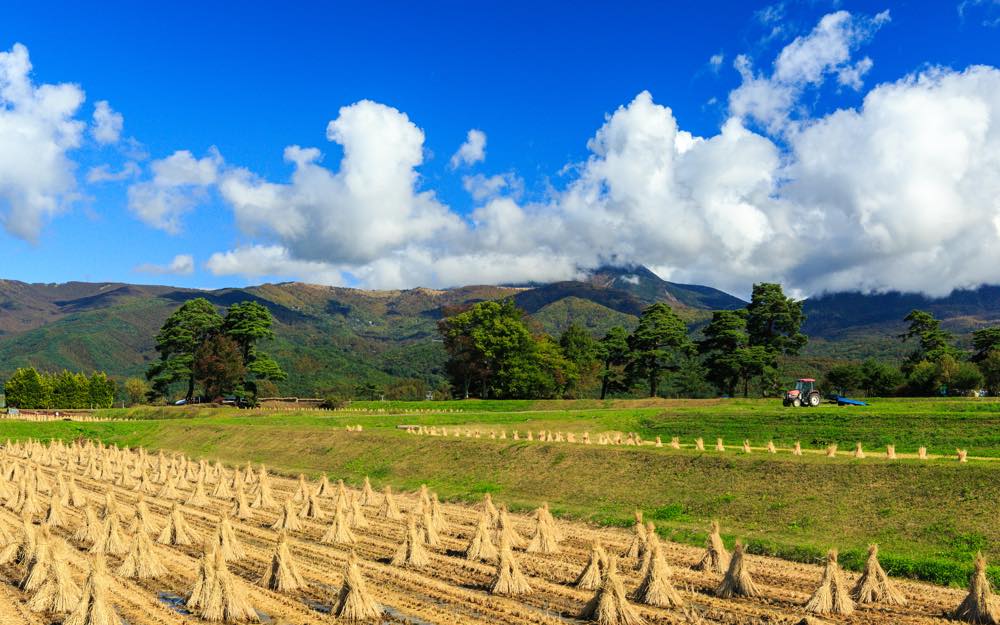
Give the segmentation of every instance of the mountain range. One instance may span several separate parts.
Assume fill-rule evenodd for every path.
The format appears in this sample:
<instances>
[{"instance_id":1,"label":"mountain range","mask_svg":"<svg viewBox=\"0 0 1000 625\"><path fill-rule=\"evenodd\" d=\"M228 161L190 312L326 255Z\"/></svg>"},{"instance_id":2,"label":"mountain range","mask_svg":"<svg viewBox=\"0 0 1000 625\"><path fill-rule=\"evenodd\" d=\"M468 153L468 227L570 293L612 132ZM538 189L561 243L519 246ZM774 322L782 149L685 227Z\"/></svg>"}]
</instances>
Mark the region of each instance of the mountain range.
<instances>
[{"instance_id":1,"label":"mountain range","mask_svg":"<svg viewBox=\"0 0 1000 625\"><path fill-rule=\"evenodd\" d=\"M186 300L201 296L221 307L250 299L269 307L274 317L276 338L266 348L290 374L280 392L304 396L343 391L365 381L383 385L407 379L421 380L433 386L443 381L444 352L436 328L438 319L478 301L512 297L538 328L556 335L575 321L599 336L615 324L633 328L642 309L655 302L668 302L696 333L716 310L742 308L746 301L711 287L667 282L644 267L601 267L579 280L542 284L501 286L481 285L438 290L422 288L391 291L377 291L296 283L284 283L206 291L165 286L106 283L31 284L0 279L0 380L18 367L30 365L40 369L103 370L118 378L141 374L156 356L152 339L168 315ZM918 294L830 293L806 300L807 321L804 328L811 340L802 357L813 362L878 356L895 358L910 349L895 338L903 329L902 319L913 307L932 311L964 343L973 329L1000 322L1000 287L986 286L957 292L935 300Z\"/></svg>"}]
</instances>

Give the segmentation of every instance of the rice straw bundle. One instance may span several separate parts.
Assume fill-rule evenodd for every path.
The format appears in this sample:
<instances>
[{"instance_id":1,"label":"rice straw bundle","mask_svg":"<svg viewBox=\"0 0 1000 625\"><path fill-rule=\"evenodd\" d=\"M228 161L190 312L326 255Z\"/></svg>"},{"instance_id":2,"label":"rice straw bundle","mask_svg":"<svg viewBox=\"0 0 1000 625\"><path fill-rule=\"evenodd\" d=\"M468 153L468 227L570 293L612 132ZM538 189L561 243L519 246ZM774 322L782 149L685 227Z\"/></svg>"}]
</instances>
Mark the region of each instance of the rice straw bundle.
<instances>
[{"instance_id":1,"label":"rice straw bundle","mask_svg":"<svg viewBox=\"0 0 1000 625\"><path fill-rule=\"evenodd\" d=\"M376 504L376 497L371 485L369 478L365 475L361 497L361 505L370 506Z\"/></svg>"},{"instance_id":2,"label":"rice straw bundle","mask_svg":"<svg viewBox=\"0 0 1000 625\"><path fill-rule=\"evenodd\" d=\"M421 530L424 541L427 546L434 547L440 546L440 538L432 518L431 512L426 510L422 513L421 520Z\"/></svg>"},{"instance_id":3,"label":"rice straw bundle","mask_svg":"<svg viewBox=\"0 0 1000 625\"><path fill-rule=\"evenodd\" d=\"M600 543L595 541L593 544L588 561L584 568L578 576L574 583L575 587L582 590L596 590L601 586L603 579L603 571L607 569L608 556L603 547Z\"/></svg>"},{"instance_id":4,"label":"rice straw bundle","mask_svg":"<svg viewBox=\"0 0 1000 625\"><path fill-rule=\"evenodd\" d=\"M273 497L269 477L266 472L266 470L262 465L258 480L255 497L249 506L254 509L273 509L279 506Z\"/></svg>"},{"instance_id":5,"label":"rice straw bundle","mask_svg":"<svg viewBox=\"0 0 1000 625\"><path fill-rule=\"evenodd\" d=\"M846 581L837 561L837 550L830 550L819 587L814 592L805 605L805 611L820 614L829 614L848 615L854 612L854 604L849 594Z\"/></svg>"},{"instance_id":6,"label":"rice straw bundle","mask_svg":"<svg viewBox=\"0 0 1000 625\"><path fill-rule=\"evenodd\" d=\"M162 530L157 539L157 543L176 546L184 546L193 544L198 538L197 533L192 529L184 518L179 505L175 502L168 516L166 525Z\"/></svg>"},{"instance_id":7,"label":"rice straw bundle","mask_svg":"<svg viewBox=\"0 0 1000 625\"><path fill-rule=\"evenodd\" d=\"M958 461L960 463L967 463L967 450L961 449L956 449Z\"/></svg>"},{"instance_id":8,"label":"rice straw bundle","mask_svg":"<svg viewBox=\"0 0 1000 625\"><path fill-rule=\"evenodd\" d=\"M433 493L431 500L431 519L435 529L438 533L447 531L448 527L437 493Z\"/></svg>"},{"instance_id":9,"label":"rice straw bundle","mask_svg":"<svg viewBox=\"0 0 1000 625\"><path fill-rule=\"evenodd\" d=\"M750 454L751 452L751 448L750 443L748 439L745 439L743 443L742 451L746 454Z\"/></svg>"},{"instance_id":10,"label":"rice straw bundle","mask_svg":"<svg viewBox=\"0 0 1000 625\"><path fill-rule=\"evenodd\" d=\"M403 542L397 550L390 563L395 566L403 566L422 567L429 564L430 560L417 529L415 518L411 515L408 520L407 530Z\"/></svg>"},{"instance_id":11,"label":"rice straw bundle","mask_svg":"<svg viewBox=\"0 0 1000 625\"><path fill-rule=\"evenodd\" d=\"M826 456L831 458L836 456L838 447L837 443L833 443L828 446L826 450Z\"/></svg>"},{"instance_id":12,"label":"rice straw bundle","mask_svg":"<svg viewBox=\"0 0 1000 625\"><path fill-rule=\"evenodd\" d=\"M259 617L250 603L242 583L236 579L228 569L221 551L216 551L213 569L214 574L206 600L199 613L202 618L208 621L229 623L248 622L259 622Z\"/></svg>"},{"instance_id":13,"label":"rice straw bundle","mask_svg":"<svg viewBox=\"0 0 1000 625\"><path fill-rule=\"evenodd\" d=\"M215 556L214 551L214 545L210 542L206 542L202 555L198 562L198 567L196 576L193 587L185 606L192 611L201 609L205 604L214 582L214 560Z\"/></svg>"},{"instance_id":14,"label":"rice straw bundle","mask_svg":"<svg viewBox=\"0 0 1000 625\"><path fill-rule=\"evenodd\" d=\"M926 460L928 458L927 453L927 448L922 446L918 450L918 458L922 460Z\"/></svg>"},{"instance_id":15,"label":"rice straw bundle","mask_svg":"<svg viewBox=\"0 0 1000 625\"><path fill-rule=\"evenodd\" d=\"M319 497L329 497L333 495L333 492L327 476L324 472L321 476L320 481L315 493Z\"/></svg>"},{"instance_id":16,"label":"rice straw bundle","mask_svg":"<svg viewBox=\"0 0 1000 625\"><path fill-rule=\"evenodd\" d=\"M802 454L802 450L800 441L796 441L794 445L793 451L793 455L797 456L801 456Z\"/></svg>"},{"instance_id":17,"label":"rice straw bundle","mask_svg":"<svg viewBox=\"0 0 1000 625\"><path fill-rule=\"evenodd\" d=\"M298 486L296 491L293 496L293 501L296 503L301 503L306 501L310 493L304 474L300 473L298 477Z\"/></svg>"},{"instance_id":18,"label":"rice straw bundle","mask_svg":"<svg viewBox=\"0 0 1000 625\"><path fill-rule=\"evenodd\" d=\"M85 506L87 500L77 487L74 475L70 477L67 486L68 501L70 506L74 508L79 508Z\"/></svg>"},{"instance_id":19,"label":"rice straw bundle","mask_svg":"<svg viewBox=\"0 0 1000 625\"><path fill-rule=\"evenodd\" d=\"M486 514L491 527L495 527L498 517L498 511L493 502L491 494L488 492L484 494L482 503L476 507L481 507L484 513Z\"/></svg>"},{"instance_id":20,"label":"rice straw bundle","mask_svg":"<svg viewBox=\"0 0 1000 625\"><path fill-rule=\"evenodd\" d=\"M385 519L394 520L398 520L402 518L392 493L391 487L387 485L384 489L384 499L382 507L380 511L380 517Z\"/></svg>"},{"instance_id":21,"label":"rice straw bundle","mask_svg":"<svg viewBox=\"0 0 1000 625\"><path fill-rule=\"evenodd\" d=\"M348 559L343 577L344 581L338 594L337 603L332 612L336 618L352 622L363 621L372 621L380 618L383 611L382 607L370 595L359 568L357 555L352 550Z\"/></svg>"},{"instance_id":22,"label":"rice straw bundle","mask_svg":"<svg viewBox=\"0 0 1000 625\"><path fill-rule=\"evenodd\" d=\"M526 551L532 553L554 554L560 551L555 527L551 520L551 517L546 517L547 511L540 507L536 513L536 524L534 534L526 547Z\"/></svg>"},{"instance_id":23,"label":"rice straw bundle","mask_svg":"<svg viewBox=\"0 0 1000 625\"><path fill-rule=\"evenodd\" d=\"M731 559L721 537L719 522L712 520L710 533L707 540L706 551L699 563L695 565L694 569L721 573L725 573L729 567Z\"/></svg>"},{"instance_id":24,"label":"rice straw bundle","mask_svg":"<svg viewBox=\"0 0 1000 625\"><path fill-rule=\"evenodd\" d=\"M241 520L250 520L253 516L253 508L248 504L243 483L240 483L236 490L234 498L234 503L230 511L230 514Z\"/></svg>"},{"instance_id":25,"label":"rice straw bundle","mask_svg":"<svg viewBox=\"0 0 1000 625\"><path fill-rule=\"evenodd\" d=\"M330 526L321 538L321 542L328 544L355 544L357 540L350 528L350 526L342 507L338 506Z\"/></svg>"},{"instance_id":26,"label":"rice straw bundle","mask_svg":"<svg viewBox=\"0 0 1000 625\"><path fill-rule=\"evenodd\" d=\"M741 542L737 542L724 578L715 593L721 598L744 597L759 597L761 593L752 578L745 561L744 548Z\"/></svg>"},{"instance_id":27,"label":"rice straw bundle","mask_svg":"<svg viewBox=\"0 0 1000 625\"><path fill-rule=\"evenodd\" d=\"M661 546L654 533L649 550L649 564L646 568L644 577L633 597L637 602L658 607L680 607L684 605L683 599L670 581L671 571L663 555Z\"/></svg>"},{"instance_id":28,"label":"rice straw bundle","mask_svg":"<svg viewBox=\"0 0 1000 625\"><path fill-rule=\"evenodd\" d=\"M142 532L152 534L158 531L154 522L151 517L143 495L140 494L137 500L131 527L130 532L134 534Z\"/></svg>"},{"instance_id":29,"label":"rice straw bundle","mask_svg":"<svg viewBox=\"0 0 1000 625\"><path fill-rule=\"evenodd\" d=\"M854 453L854 458L859 459L865 459L865 454L862 448L862 444L857 441Z\"/></svg>"},{"instance_id":30,"label":"rice straw bundle","mask_svg":"<svg viewBox=\"0 0 1000 625\"><path fill-rule=\"evenodd\" d=\"M68 613L75 609L80 601L80 589L73 581L67 562L66 547L60 543L53 542L52 557L48 563L49 570L43 583L26 603L29 609L36 612L48 612L60 614Z\"/></svg>"},{"instance_id":31,"label":"rice straw bundle","mask_svg":"<svg viewBox=\"0 0 1000 625\"><path fill-rule=\"evenodd\" d=\"M777 453L777 450L773 441L773 440L768 442L767 448L767 452L773 454Z\"/></svg>"},{"instance_id":32,"label":"rice straw bundle","mask_svg":"<svg viewBox=\"0 0 1000 625\"><path fill-rule=\"evenodd\" d=\"M496 571L489 587L490 594L506 596L517 596L531 593L531 589L514 556L509 543L502 542L499 550L500 554Z\"/></svg>"},{"instance_id":33,"label":"rice straw bundle","mask_svg":"<svg viewBox=\"0 0 1000 625\"><path fill-rule=\"evenodd\" d=\"M725 451L725 447L722 438L717 438L715 449L715 450L719 452L723 452Z\"/></svg>"},{"instance_id":34,"label":"rice straw bundle","mask_svg":"<svg viewBox=\"0 0 1000 625\"><path fill-rule=\"evenodd\" d=\"M993 595L991 585L986 573L986 561L981 553L976 555L974 572L970 579L969 592L967 596L955 611L954 618L972 623L983 623L993 625L1000 623L1000 610Z\"/></svg>"},{"instance_id":35,"label":"rice straw bundle","mask_svg":"<svg viewBox=\"0 0 1000 625\"><path fill-rule=\"evenodd\" d=\"M160 577L167 574L167 570L157 555L150 535L144 531L140 531L135 534L130 550L115 574L121 577L139 579L147 579Z\"/></svg>"},{"instance_id":36,"label":"rice straw bundle","mask_svg":"<svg viewBox=\"0 0 1000 625\"><path fill-rule=\"evenodd\" d=\"M276 530L292 531L301 529L301 524L294 509L293 498L286 499L281 515L270 528Z\"/></svg>"},{"instance_id":37,"label":"rice straw bundle","mask_svg":"<svg viewBox=\"0 0 1000 625\"><path fill-rule=\"evenodd\" d=\"M202 479L199 479L195 484L194 490L185 503L185 505L192 506L207 506L211 503L205 492L204 483Z\"/></svg>"},{"instance_id":38,"label":"rice straw bundle","mask_svg":"<svg viewBox=\"0 0 1000 625\"><path fill-rule=\"evenodd\" d=\"M128 547L127 540L122 531L120 524L118 513L113 513L106 516L101 527L100 534L89 550L91 554L101 554L122 555L128 552Z\"/></svg>"},{"instance_id":39,"label":"rice straw bundle","mask_svg":"<svg viewBox=\"0 0 1000 625\"><path fill-rule=\"evenodd\" d=\"M30 550L26 555L26 571L18 586L26 592L33 592L41 586L49 573L49 564L52 560L49 545L51 535L47 526L43 525L36 530Z\"/></svg>"},{"instance_id":40,"label":"rice straw bundle","mask_svg":"<svg viewBox=\"0 0 1000 625\"><path fill-rule=\"evenodd\" d=\"M63 625L120 625L121 621L113 607L109 605L107 597L107 571L102 556L98 555L91 560L90 568L82 596L76 608L65 620Z\"/></svg>"},{"instance_id":41,"label":"rice straw bundle","mask_svg":"<svg viewBox=\"0 0 1000 625\"><path fill-rule=\"evenodd\" d=\"M350 508L348 515L349 526L353 529L363 529L367 528L371 525L365 516L359 497L351 497Z\"/></svg>"},{"instance_id":42,"label":"rice straw bundle","mask_svg":"<svg viewBox=\"0 0 1000 625\"><path fill-rule=\"evenodd\" d=\"M212 493L212 496L219 499L227 499L233 496L233 491L230 489L226 479L221 474Z\"/></svg>"},{"instance_id":43,"label":"rice straw bundle","mask_svg":"<svg viewBox=\"0 0 1000 625\"><path fill-rule=\"evenodd\" d=\"M92 506L88 504L85 508L84 512L85 518L84 523L77 531L74 535L74 539L81 542L92 544L98 540L101 533L101 522Z\"/></svg>"},{"instance_id":44,"label":"rice straw bundle","mask_svg":"<svg viewBox=\"0 0 1000 625\"><path fill-rule=\"evenodd\" d=\"M704 443L703 438L699 437L700 438L697 438L695 442L695 446L697 451L705 451Z\"/></svg>"},{"instance_id":45,"label":"rice straw bundle","mask_svg":"<svg viewBox=\"0 0 1000 625\"><path fill-rule=\"evenodd\" d=\"M894 445L887 445L887 459L893 460L897 459L896 453Z\"/></svg>"},{"instance_id":46,"label":"rice straw bundle","mask_svg":"<svg viewBox=\"0 0 1000 625\"><path fill-rule=\"evenodd\" d=\"M476 529L465 551L464 555L466 559L471 561L496 562L499 556L499 552L493 542L489 529L488 513L481 512L478 518Z\"/></svg>"},{"instance_id":47,"label":"rice straw bundle","mask_svg":"<svg viewBox=\"0 0 1000 625\"><path fill-rule=\"evenodd\" d=\"M496 529L496 542L502 545L505 540L514 548L523 548L526 542L515 529L510 518L505 504L501 504L498 510Z\"/></svg>"},{"instance_id":48,"label":"rice straw bundle","mask_svg":"<svg viewBox=\"0 0 1000 625\"><path fill-rule=\"evenodd\" d=\"M62 497L59 493L54 491L50 497L49 507L44 522L48 525L54 527L62 527L65 523L65 513L63 508Z\"/></svg>"},{"instance_id":49,"label":"rice straw bundle","mask_svg":"<svg viewBox=\"0 0 1000 625\"><path fill-rule=\"evenodd\" d=\"M245 557L245 552L235 533L228 515L224 515L221 519L212 538L214 544L227 562L241 559Z\"/></svg>"},{"instance_id":50,"label":"rice straw bundle","mask_svg":"<svg viewBox=\"0 0 1000 625\"><path fill-rule=\"evenodd\" d=\"M897 589L895 585L882 568L878 560L878 546L872 543L868 550L868 555L863 572L852 591L852 597L860 604L906 605L906 599L902 592Z\"/></svg>"},{"instance_id":51,"label":"rice straw bundle","mask_svg":"<svg viewBox=\"0 0 1000 625\"><path fill-rule=\"evenodd\" d=\"M280 532L275 550L272 556L271 562L260 581L261 585L271 590L282 592L288 592L297 590L306 586L306 582L299 572L288 547L287 536L286 532Z\"/></svg>"},{"instance_id":52,"label":"rice straw bundle","mask_svg":"<svg viewBox=\"0 0 1000 625\"><path fill-rule=\"evenodd\" d=\"M628 602L622 581L617 572L617 559L611 555L607 565L607 570L601 585L593 597L586 605L580 615L581 619L595 622L601 625L639 625L645 622L634 608Z\"/></svg>"}]
</instances>

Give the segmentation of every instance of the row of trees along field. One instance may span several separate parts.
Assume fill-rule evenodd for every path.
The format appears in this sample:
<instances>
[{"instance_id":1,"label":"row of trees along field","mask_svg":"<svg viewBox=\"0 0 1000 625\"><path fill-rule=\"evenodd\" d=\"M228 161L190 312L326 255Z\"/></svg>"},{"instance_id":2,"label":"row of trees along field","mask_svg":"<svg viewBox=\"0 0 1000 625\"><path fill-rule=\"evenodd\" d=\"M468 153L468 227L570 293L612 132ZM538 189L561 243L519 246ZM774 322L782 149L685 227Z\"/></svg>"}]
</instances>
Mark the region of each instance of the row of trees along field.
<instances>
[{"instance_id":1,"label":"row of trees along field","mask_svg":"<svg viewBox=\"0 0 1000 625\"><path fill-rule=\"evenodd\" d=\"M747 394L752 380L759 386L777 385L779 357L798 353L808 340L800 330L804 317L801 303L785 296L779 284L755 284L750 304L745 309L715 312L700 341L693 341L683 320L666 303L657 303L643 310L636 328L630 334L624 327L614 327L598 340L574 323L557 339L533 329L523 313L511 300L483 302L438 323L448 357L446 368L457 396L491 398L582 397L599 388L600 397L625 393L694 397L715 395L718 389L733 395L738 388Z\"/></svg>"},{"instance_id":2,"label":"row of trees along field","mask_svg":"<svg viewBox=\"0 0 1000 625\"><path fill-rule=\"evenodd\" d=\"M870 395L900 394L914 396L949 394L963 394L985 389L992 395L1000 394L1000 327L988 327L972 332L972 350L963 350L955 345L955 336L941 328L941 322L927 311L913 310L903 319L909 324L907 331L898 336L901 340L915 343L915 348L898 368L887 363L871 360L860 363L844 363L831 368L826 376L827 386L848 391L858 390Z\"/></svg>"},{"instance_id":3,"label":"row of trees along field","mask_svg":"<svg viewBox=\"0 0 1000 625\"><path fill-rule=\"evenodd\" d=\"M271 313L265 306L252 301L233 304L221 316L213 304L204 298L196 298L186 302L168 317L155 339L155 347L161 358L150 366L146 374L151 386L148 397L154 401L168 396L174 386L183 386L188 402L194 397L196 388L200 386L206 398L211 401L229 395L256 397L262 385L286 379L286 375L276 361L257 347L259 341L273 338Z\"/></svg>"},{"instance_id":4,"label":"row of trees along field","mask_svg":"<svg viewBox=\"0 0 1000 625\"><path fill-rule=\"evenodd\" d=\"M5 383L5 399L8 406L23 409L76 409L109 408L115 403L117 387L116 383L103 372L96 372L88 377L82 373L73 373L65 370L58 373L40 373L32 367L17 369Z\"/></svg>"}]
</instances>

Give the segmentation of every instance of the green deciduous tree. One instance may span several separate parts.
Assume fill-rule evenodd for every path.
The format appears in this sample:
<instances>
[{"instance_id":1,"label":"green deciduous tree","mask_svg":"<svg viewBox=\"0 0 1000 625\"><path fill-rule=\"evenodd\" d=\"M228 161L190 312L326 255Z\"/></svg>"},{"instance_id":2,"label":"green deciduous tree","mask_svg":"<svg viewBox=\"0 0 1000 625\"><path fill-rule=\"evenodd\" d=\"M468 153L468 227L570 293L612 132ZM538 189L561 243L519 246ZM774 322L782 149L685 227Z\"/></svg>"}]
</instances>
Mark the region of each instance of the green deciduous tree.
<instances>
[{"instance_id":1,"label":"green deciduous tree","mask_svg":"<svg viewBox=\"0 0 1000 625\"><path fill-rule=\"evenodd\" d=\"M239 345L231 338L221 333L208 337L195 351L193 370L196 381L203 385L207 397L212 400L237 392L240 388L245 373L245 369Z\"/></svg>"},{"instance_id":2,"label":"green deciduous tree","mask_svg":"<svg viewBox=\"0 0 1000 625\"><path fill-rule=\"evenodd\" d=\"M687 326L667 304L657 303L644 309L636 329L629 337L628 342L630 353L627 369L631 380L644 380L648 386L650 396L655 397L663 376L666 372L679 370L685 358L694 352L694 346L687 334Z\"/></svg>"},{"instance_id":3,"label":"green deciduous tree","mask_svg":"<svg viewBox=\"0 0 1000 625\"><path fill-rule=\"evenodd\" d=\"M980 362L986 358L991 352L1000 350L1000 327L995 326L974 331L972 334L972 344L974 352L971 358L972 362Z\"/></svg>"},{"instance_id":4,"label":"green deciduous tree","mask_svg":"<svg viewBox=\"0 0 1000 625\"><path fill-rule=\"evenodd\" d=\"M1000 394L1000 349L993 349L986 354L977 364L984 377L984 384L991 395L995 395Z\"/></svg>"},{"instance_id":5,"label":"green deciduous tree","mask_svg":"<svg viewBox=\"0 0 1000 625\"><path fill-rule=\"evenodd\" d=\"M746 309L714 311L711 322L703 329L703 338L698 344L698 350L704 357L707 379L715 385L720 391L729 396L735 396L737 386L744 377L744 363L740 353L750 345L746 327Z\"/></svg>"},{"instance_id":6,"label":"green deciduous tree","mask_svg":"<svg viewBox=\"0 0 1000 625\"><path fill-rule=\"evenodd\" d=\"M796 355L807 342L807 338L801 331L801 327L805 320L801 302L785 296L780 284L768 283L754 284L750 303L746 307L747 315L746 324L750 346L762 346L774 355Z\"/></svg>"},{"instance_id":7,"label":"green deciduous tree","mask_svg":"<svg viewBox=\"0 0 1000 625\"><path fill-rule=\"evenodd\" d=\"M868 397L888 396L894 394L906 379L897 367L875 359L868 359L861 364L862 378L861 387Z\"/></svg>"},{"instance_id":8,"label":"green deciduous tree","mask_svg":"<svg viewBox=\"0 0 1000 625\"><path fill-rule=\"evenodd\" d=\"M862 387L864 383L865 374L861 366L851 363L846 363L835 366L828 371L826 375L826 380L829 387L842 393L847 394Z\"/></svg>"},{"instance_id":9,"label":"green deciduous tree","mask_svg":"<svg viewBox=\"0 0 1000 625\"><path fill-rule=\"evenodd\" d=\"M47 408L51 400L50 391L42 377L34 368L18 368L5 383L5 392L6 404L11 407L27 409Z\"/></svg>"},{"instance_id":10,"label":"green deciduous tree","mask_svg":"<svg viewBox=\"0 0 1000 625\"><path fill-rule=\"evenodd\" d=\"M919 339L917 348L912 352L904 366L904 372L908 373L914 366L922 361L937 363L944 355L954 357L958 351L950 344L954 336L940 328L940 321L928 312L914 309L904 319L909 325L907 331L898 336L905 342L913 338Z\"/></svg>"},{"instance_id":11,"label":"green deciduous tree","mask_svg":"<svg viewBox=\"0 0 1000 625\"><path fill-rule=\"evenodd\" d=\"M149 390L149 386L146 381L140 378L133 377L127 379L124 384L124 390L128 404L132 406L138 405L144 402L147 394Z\"/></svg>"},{"instance_id":12,"label":"green deciduous tree","mask_svg":"<svg viewBox=\"0 0 1000 625\"><path fill-rule=\"evenodd\" d=\"M599 342L599 356L602 362L600 399L604 400L609 393L623 392L627 390L625 370L629 355L628 334L624 327L617 326L611 328Z\"/></svg>"},{"instance_id":13,"label":"green deciduous tree","mask_svg":"<svg viewBox=\"0 0 1000 625\"><path fill-rule=\"evenodd\" d=\"M108 408L113 407L117 391L117 384L112 380L103 372L94 372L87 382L88 392L88 398L91 406L95 408Z\"/></svg>"},{"instance_id":14,"label":"green deciduous tree","mask_svg":"<svg viewBox=\"0 0 1000 625\"><path fill-rule=\"evenodd\" d=\"M147 377L152 383L154 390L165 396L169 386L176 382L187 382L185 398L189 401L193 398L195 387L194 363L196 350L211 336L221 328L223 319L209 301L203 298L197 298L188 301L170 315L157 335L155 341L156 349L160 355L160 360L152 365L147 372Z\"/></svg>"}]
</instances>

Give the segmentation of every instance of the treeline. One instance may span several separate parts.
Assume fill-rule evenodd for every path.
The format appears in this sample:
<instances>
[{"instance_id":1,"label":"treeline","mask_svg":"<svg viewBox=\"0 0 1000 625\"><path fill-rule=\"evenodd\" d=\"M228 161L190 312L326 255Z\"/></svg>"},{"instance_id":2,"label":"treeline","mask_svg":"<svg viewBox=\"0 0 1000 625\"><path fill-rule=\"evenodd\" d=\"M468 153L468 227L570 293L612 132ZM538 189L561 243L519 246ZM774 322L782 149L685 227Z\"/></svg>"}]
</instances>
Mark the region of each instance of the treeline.
<instances>
[{"instance_id":1,"label":"treeline","mask_svg":"<svg viewBox=\"0 0 1000 625\"><path fill-rule=\"evenodd\" d=\"M4 384L6 406L22 409L76 409L109 408L113 406L117 391L117 384L103 372L96 372L89 376L64 370L58 373L41 373L31 367L17 369Z\"/></svg>"},{"instance_id":2,"label":"treeline","mask_svg":"<svg viewBox=\"0 0 1000 625\"><path fill-rule=\"evenodd\" d=\"M693 340L684 321L664 302L645 308L634 331L615 326L598 340L574 323L556 339L533 327L512 300L481 302L438 323L448 357L446 369L456 397L505 398L580 397L598 393L602 399L611 394L645 394L649 396L701 397L738 391L748 394L750 387L777 390L779 357L796 354L808 341L800 330L804 317L801 303L785 296L779 284L762 283L754 286L750 304L741 310L715 312L700 341Z\"/></svg>"},{"instance_id":3,"label":"treeline","mask_svg":"<svg viewBox=\"0 0 1000 625\"><path fill-rule=\"evenodd\" d=\"M913 310L903 319L909 324L907 331L897 337L902 341L915 343L915 348L899 367L873 360L858 364L848 363L832 367L826 376L827 387L848 391L860 391L870 396L898 395L919 396L969 394L985 390L991 395L1000 394L1000 327L983 328L972 333L972 350L964 350L956 346L954 336L941 328L941 322L927 311Z\"/></svg>"}]
</instances>

